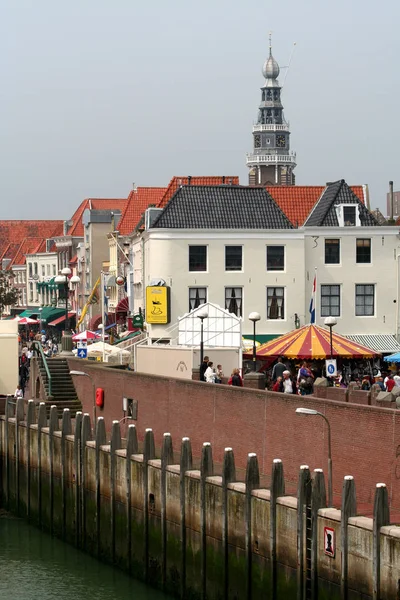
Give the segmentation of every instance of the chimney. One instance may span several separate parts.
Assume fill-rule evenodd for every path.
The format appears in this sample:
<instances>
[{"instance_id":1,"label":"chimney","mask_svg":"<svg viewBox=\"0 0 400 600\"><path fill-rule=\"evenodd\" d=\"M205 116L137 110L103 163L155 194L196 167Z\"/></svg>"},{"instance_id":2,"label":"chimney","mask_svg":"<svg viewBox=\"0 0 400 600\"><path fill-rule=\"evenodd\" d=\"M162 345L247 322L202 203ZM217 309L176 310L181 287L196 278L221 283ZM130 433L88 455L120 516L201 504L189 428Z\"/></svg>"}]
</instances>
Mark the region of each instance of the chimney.
<instances>
[{"instance_id":1,"label":"chimney","mask_svg":"<svg viewBox=\"0 0 400 600\"><path fill-rule=\"evenodd\" d=\"M389 181L389 188L390 208L390 222L393 222L394 208L394 200L393 185L393 181Z\"/></svg>"},{"instance_id":2,"label":"chimney","mask_svg":"<svg viewBox=\"0 0 400 600\"><path fill-rule=\"evenodd\" d=\"M115 217L114 212L111 212L111 232L114 232L115 230Z\"/></svg>"},{"instance_id":3,"label":"chimney","mask_svg":"<svg viewBox=\"0 0 400 600\"><path fill-rule=\"evenodd\" d=\"M222 184L225 184L225 176L222 176Z\"/></svg>"},{"instance_id":4,"label":"chimney","mask_svg":"<svg viewBox=\"0 0 400 600\"><path fill-rule=\"evenodd\" d=\"M189 185L190 187L191 183L192 176L188 176L187 179L187 185Z\"/></svg>"}]
</instances>

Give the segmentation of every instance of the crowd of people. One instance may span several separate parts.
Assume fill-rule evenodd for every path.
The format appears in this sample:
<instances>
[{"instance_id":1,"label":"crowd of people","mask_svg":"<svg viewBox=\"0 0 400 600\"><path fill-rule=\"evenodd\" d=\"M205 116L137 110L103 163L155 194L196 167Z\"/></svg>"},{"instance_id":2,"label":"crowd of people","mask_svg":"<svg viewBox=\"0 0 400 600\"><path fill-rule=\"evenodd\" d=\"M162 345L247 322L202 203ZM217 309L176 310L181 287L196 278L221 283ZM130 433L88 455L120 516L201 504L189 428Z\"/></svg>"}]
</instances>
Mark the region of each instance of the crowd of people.
<instances>
[{"instance_id":1,"label":"crowd of people","mask_svg":"<svg viewBox=\"0 0 400 600\"><path fill-rule=\"evenodd\" d=\"M208 383L222 383L224 375L222 365L218 364L215 369L214 363L210 360L208 356L205 356L200 366L200 381ZM243 380L240 374L240 370L238 368L234 368L231 375L228 381L228 385L243 387Z\"/></svg>"},{"instance_id":2,"label":"crowd of people","mask_svg":"<svg viewBox=\"0 0 400 600\"><path fill-rule=\"evenodd\" d=\"M30 371L30 365L33 354L33 342L39 342L41 345L45 356L50 357L59 353L58 342L53 333L43 330L40 332L24 331L19 334L19 383L15 391L14 395L16 398L25 396L25 390L29 381Z\"/></svg>"},{"instance_id":3,"label":"crowd of people","mask_svg":"<svg viewBox=\"0 0 400 600\"><path fill-rule=\"evenodd\" d=\"M292 394L309 395L313 393L313 387L316 376L309 366L306 360L303 362L298 370L296 375L294 376L288 366L284 364L282 357L279 357L277 362L274 366L272 372L272 391Z\"/></svg>"}]
</instances>

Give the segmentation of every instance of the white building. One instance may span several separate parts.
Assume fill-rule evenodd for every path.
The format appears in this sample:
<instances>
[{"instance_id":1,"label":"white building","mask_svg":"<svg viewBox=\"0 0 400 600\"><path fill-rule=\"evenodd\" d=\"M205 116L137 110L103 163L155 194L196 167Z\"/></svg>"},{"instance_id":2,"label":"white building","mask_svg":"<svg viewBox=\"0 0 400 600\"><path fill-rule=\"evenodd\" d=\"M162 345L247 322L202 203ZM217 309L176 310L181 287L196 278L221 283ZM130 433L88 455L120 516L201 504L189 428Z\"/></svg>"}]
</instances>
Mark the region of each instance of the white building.
<instances>
[{"instance_id":1,"label":"white building","mask_svg":"<svg viewBox=\"0 0 400 600\"><path fill-rule=\"evenodd\" d=\"M248 313L255 311L261 314L261 320L257 325L257 337L261 341L277 336L309 322L309 307L315 274L317 279L317 323L322 325L326 316L337 316L337 333L355 336L380 336L373 341L378 350L389 351L399 328L398 259L400 248L399 230L395 227L381 227L360 199L343 180L326 186L302 227L296 229L265 189L227 185L215 186L182 186L164 209L153 213L147 220L149 226L142 235L132 240L133 282L130 292L134 297L134 310L146 308L142 290L159 282L170 287L170 323L147 325L151 339L176 337L173 327L181 316L207 301L217 304L243 318L243 334L248 337L252 332L252 324L248 319Z\"/></svg>"}]
</instances>

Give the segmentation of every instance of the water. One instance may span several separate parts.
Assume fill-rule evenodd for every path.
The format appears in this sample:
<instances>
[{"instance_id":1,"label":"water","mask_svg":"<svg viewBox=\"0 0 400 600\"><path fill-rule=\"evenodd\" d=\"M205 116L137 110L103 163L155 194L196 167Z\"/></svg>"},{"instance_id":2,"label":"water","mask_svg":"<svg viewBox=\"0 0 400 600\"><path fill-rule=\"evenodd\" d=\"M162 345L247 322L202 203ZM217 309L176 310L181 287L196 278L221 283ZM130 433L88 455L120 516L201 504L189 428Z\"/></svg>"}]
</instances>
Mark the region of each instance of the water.
<instances>
[{"instance_id":1,"label":"water","mask_svg":"<svg viewBox=\"0 0 400 600\"><path fill-rule=\"evenodd\" d=\"M103 564L74 548L44 533L23 521L9 516L1 516L0 524L0 598L6 600L142 600L167 600L168 596L152 589L126 575L118 570Z\"/></svg>"}]
</instances>

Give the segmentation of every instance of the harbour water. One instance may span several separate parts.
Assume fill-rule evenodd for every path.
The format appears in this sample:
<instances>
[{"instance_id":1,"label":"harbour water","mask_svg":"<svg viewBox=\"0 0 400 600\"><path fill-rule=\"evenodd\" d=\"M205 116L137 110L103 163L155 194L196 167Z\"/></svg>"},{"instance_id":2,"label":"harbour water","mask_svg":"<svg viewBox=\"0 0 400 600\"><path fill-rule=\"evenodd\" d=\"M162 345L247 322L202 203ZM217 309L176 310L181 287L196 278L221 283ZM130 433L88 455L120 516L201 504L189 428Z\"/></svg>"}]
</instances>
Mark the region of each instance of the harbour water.
<instances>
[{"instance_id":1,"label":"harbour water","mask_svg":"<svg viewBox=\"0 0 400 600\"><path fill-rule=\"evenodd\" d=\"M21 520L8 515L1 515L0 520L0 598L6 600L148 600L167 600L168 596L149 587L129 577L120 571L101 563L71 546L54 538Z\"/></svg>"}]
</instances>

